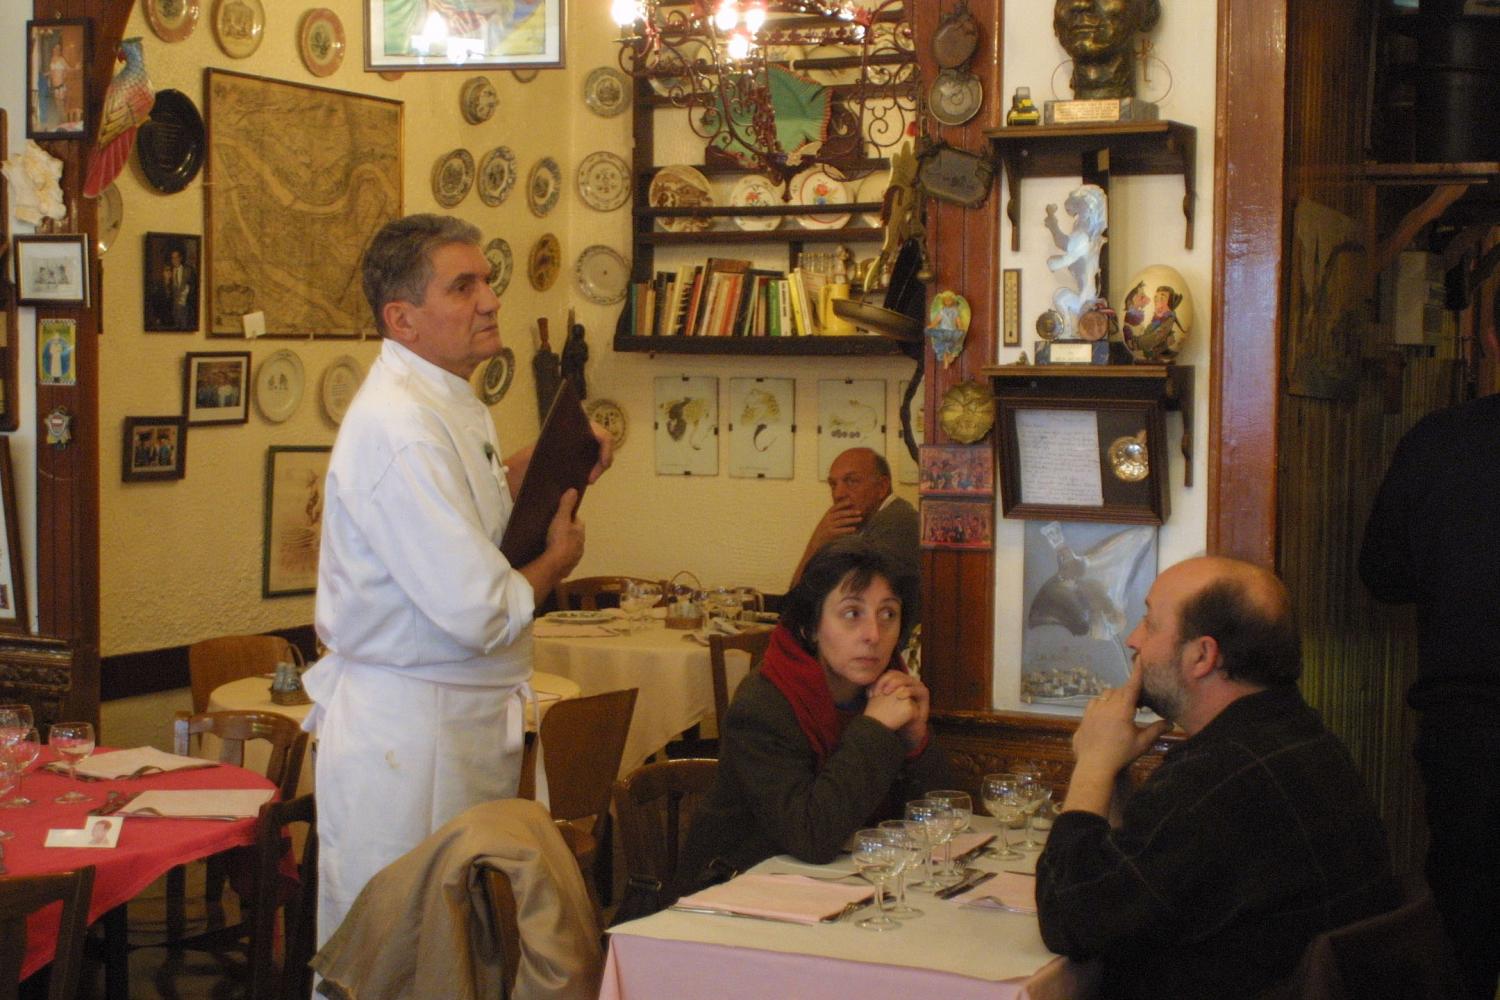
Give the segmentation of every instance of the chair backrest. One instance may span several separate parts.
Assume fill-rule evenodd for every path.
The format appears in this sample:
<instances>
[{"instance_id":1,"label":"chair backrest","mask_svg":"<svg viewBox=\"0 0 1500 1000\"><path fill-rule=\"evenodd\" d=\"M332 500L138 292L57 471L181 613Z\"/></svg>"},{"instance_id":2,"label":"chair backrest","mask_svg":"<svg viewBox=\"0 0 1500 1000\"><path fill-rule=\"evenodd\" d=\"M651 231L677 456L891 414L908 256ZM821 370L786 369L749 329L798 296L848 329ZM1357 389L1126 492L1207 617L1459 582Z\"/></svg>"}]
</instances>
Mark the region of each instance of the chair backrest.
<instances>
[{"instance_id":1,"label":"chair backrest","mask_svg":"<svg viewBox=\"0 0 1500 1000\"><path fill-rule=\"evenodd\" d=\"M521 947L517 905L511 880L504 871L489 865L482 865L480 869L492 924L500 946L501 970L501 990L499 1000L510 1000L514 992L520 963Z\"/></svg>"},{"instance_id":2,"label":"chair backrest","mask_svg":"<svg viewBox=\"0 0 1500 1000\"><path fill-rule=\"evenodd\" d=\"M558 606L563 610L598 610L603 597L603 607L619 607L620 598L629 582L658 583L662 581L630 576L595 576L578 578L562 581L557 588Z\"/></svg>"},{"instance_id":3,"label":"chair backrest","mask_svg":"<svg viewBox=\"0 0 1500 1000\"><path fill-rule=\"evenodd\" d=\"M291 718L270 712L244 711L195 713L177 712L174 721L174 753L188 755L193 735L212 734L221 740L220 762L243 766L245 741L255 739L266 740L271 749L264 775L278 787L282 799L288 800L295 796L308 735Z\"/></svg>"},{"instance_id":4,"label":"chair backrest","mask_svg":"<svg viewBox=\"0 0 1500 1000\"><path fill-rule=\"evenodd\" d=\"M629 878L655 880L661 884L660 906L670 905L682 893L684 873L678 871L680 852L698 803L713 788L719 761L711 759L686 758L644 765L614 784L613 797Z\"/></svg>"},{"instance_id":5,"label":"chair backrest","mask_svg":"<svg viewBox=\"0 0 1500 1000\"><path fill-rule=\"evenodd\" d=\"M710 659L714 692L716 725L721 724L733 693L728 683L726 652L730 650L738 650L747 653L750 661L747 675L759 667L769 643L772 628L745 631L733 636L716 634L709 637Z\"/></svg>"},{"instance_id":6,"label":"chair backrest","mask_svg":"<svg viewBox=\"0 0 1500 1000\"><path fill-rule=\"evenodd\" d=\"M13 998L17 995L21 969L26 949L26 921L29 914L59 901L63 904L48 994L49 1000L72 1000L78 990L91 895L95 874L93 865L73 871L54 874L0 878L0 997Z\"/></svg>"},{"instance_id":7,"label":"chair backrest","mask_svg":"<svg viewBox=\"0 0 1500 1000\"><path fill-rule=\"evenodd\" d=\"M314 795L308 794L291 800L268 803L261 808L254 850L255 863L254 906L251 915L250 953L250 996L259 1000L291 1000L311 996L312 972L309 963L316 951L316 922L318 845ZM292 826L304 825L302 853L296 865L296 880L284 874L282 862L291 846L289 836ZM279 971L274 960L277 912L283 911L284 958Z\"/></svg>"},{"instance_id":8,"label":"chair backrest","mask_svg":"<svg viewBox=\"0 0 1500 1000\"><path fill-rule=\"evenodd\" d=\"M550 812L554 819L573 820L596 816L608 812L611 787L620 770L625 742L639 689L631 688L575 699L564 699L550 706L540 721L540 738L547 781Z\"/></svg>"},{"instance_id":9,"label":"chair backrest","mask_svg":"<svg viewBox=\"0 0 1500 1000\"><path fill-rule=\"evenodd\" d=\"M200 713L207 711L210 693L218 686L241 678L273 672L278 662L295 662L292 645L283 637L272 635L231 635L202 640L189 646L188 658L193 711Z\"/></svg>"}]
</instances>

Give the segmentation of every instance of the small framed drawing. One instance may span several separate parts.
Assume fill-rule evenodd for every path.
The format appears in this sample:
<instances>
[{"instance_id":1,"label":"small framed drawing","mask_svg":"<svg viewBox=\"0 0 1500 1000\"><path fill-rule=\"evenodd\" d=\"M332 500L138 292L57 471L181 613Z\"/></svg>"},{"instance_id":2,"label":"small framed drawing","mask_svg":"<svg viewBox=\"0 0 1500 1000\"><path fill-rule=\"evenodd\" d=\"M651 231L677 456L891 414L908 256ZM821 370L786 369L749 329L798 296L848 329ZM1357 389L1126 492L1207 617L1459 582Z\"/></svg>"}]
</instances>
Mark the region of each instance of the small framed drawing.
<instances>
[{"instance_id":1,"label":"small framed drawing","mask_svg":"<svg viewBox=\"0 0 1500 1000\"><path fill-rule=\"evenodd\" d=\"M91 19L63 19L56 21L27 21L27 137L35 139L82 139L88 134L87 111L89 107L88 74L92 53Z\"/></svg>"},{"instance_id":2,"label":"small framed drawing","mask_svg":"<svg viewBox=\"0 0 1500 1000\"><path fill-rule=\"evenodd\" d=\"M54 318L37 320L37 343L38 383L44 385L77 385L77 374L75 365L76 353L77 320L70 318Z\"/></svg>"},{"instance_id":3,"label":"small framed drawing","mask_svg":"<svg viewBox=\"0 0 1500 1000\"><path fill-rule=\"evenodd\" d=\"M563 59L564 0L545 0L491 5L493 9L478 16L464 5L430 5L395 4L389 0L363 0L366 33L365 69L373 71L510 69L532 67L562 67Z\"/></svg>"},{"instance_id":4,"label":"small framed drawing","mask_svg":"<svg viewBox=\"0 0 1500 1000\"><path fill-rule=\"evenodd\" d=\"M17 300L20 305L88 305L88 236L81 234L68 235L19 235L14 238L15 273L18 292Z\"/></svg>"},{"instance_id":5,"label":"small framed drawing","mask_svg":"<svg viewBox=\"0 0 1500 1000\"><path fill-rule=\"evenodd\" d=\"M925 445L921 448L920 491L923 495L941 495L986 497L994 495L994 455L988 444L970 446L956 445Z\"/></svg>"},{"instance_id":6,"label":"small framed drawing","mask_svg":"<svg viewBox=\"0 0 1500 1000\"><path fill-rule=\"evenodd\" d=\"M183 479L185 475L187 436L187 419L182 416L157 416L153 417L125 417L122 450L122 481L130 482Z\"/></svg>"},{"instance_id":7,"label":"small framed drawing","mask_svg":"<svg viewBox=\"0 0 1500 1000\"><path fill-rule=\"evenodd\" d=\"M993 546L993 503L985 500L945 499L930 499L924 497L921 502L921 546L925 549L967 549L988 550Z\"/></svg>"},{"instance_id":8,"label":"small framed drawing","mask_svg":"<svg viewBox=\"0 0 1500 1000\"><path fill-rule=\"evenodd\" d=\"M25 633L29 631L29 615L26 607L24 566L20 557L19 534L14 475L10 459L9 437L0 438L0 517L4 518L3 535L0 539L0 632L16 632Z\"/></svg>"},{"instance_id":9,"label":"small framed drawing","mask_svg":"<svg viewBox=\"0 0 1500 1000\"><path fill-rule=\"evenodd\" d=\"M196 332L199 328L199 286L201 237L193 234L146 233L144 237L143 268L143 329L150 332Z\"/></svg>"},{"instance_id":10,"label":"small framed drawing","mask_svg":"<svg viewBox=\"0 0 1500 1000\"><path fill-rule=\"evenodd\" d=\"M264 499L263 597L289 596L313 593L316 588L324 486L331 450L330 446L272 446L268 449Z\"/></svg>"},{"instance_id":11,"label":"small framed drawing","mask_svg":"<svg viewBox=\"0 0 1500 1000\"><path fill-rule=\"evenodd\" d=\"M249 352L190 352L185 355L184 373L183 408L189 426L216 424L242 424L248 422L248 382L251 356Z\"/></svg>"},{"instance_id":12,"label":"small framed drawing","mask_svg":"<svg viewBox=\"0 0 1500 1000\"><path fill-rule=\"evenodd\" d=\"M794 474L793 445L795 434L795 378L729 378L729 476L740 478L792 479Z\"/></svg>"},{"instance_id":13,"label":"small framed drawing","mask_svg":"<svg viewBox=\"0 0 1500 1000\"><path fill-rule=\"evenodd\" d=\"M684 376L654 378L655 417L654 421L656 475L681 475L714 476L718 475L718 378L714 376Z\"/></svg>"}]
</instances>

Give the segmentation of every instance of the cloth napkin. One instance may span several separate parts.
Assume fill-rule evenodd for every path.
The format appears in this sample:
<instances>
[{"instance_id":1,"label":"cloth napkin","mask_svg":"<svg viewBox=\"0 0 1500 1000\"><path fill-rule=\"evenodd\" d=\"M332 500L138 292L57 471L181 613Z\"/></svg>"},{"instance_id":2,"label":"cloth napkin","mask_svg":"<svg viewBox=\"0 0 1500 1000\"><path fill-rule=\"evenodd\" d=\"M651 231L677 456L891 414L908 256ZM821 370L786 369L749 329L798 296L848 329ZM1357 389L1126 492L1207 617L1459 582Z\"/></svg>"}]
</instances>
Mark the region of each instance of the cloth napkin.
<instances>
[{"instance_id":1,"label":"cloth napkin","mask_svg":"<svg viewBox=\"0 0 1500 1000\"><path fill-rule=\"evenodd\" d=\"M1037 912L1035 897L1036 880L1034 876L1012 872L1002 872L974 888L949 900L963 906L1004 909L1014 912L1033 914Z\"/></svg>"},{"instance_id":2,"label":"cloth napkin","mask_svg":"<svg viewBox=\"0 0 1500 1000\"><path fill-rule=\"evenodd\" d=\"M271 799L274 793L274 789L218 789L162 790L158 789L143 792L133 798L118 814L129 817L231 820L256 817L262 805Z\"/></svg>"},{"instance_id":3,"label":"cloth napkin","mask_svg":"<svg viewBox=\"0 0 1500 1000\"><path fill-rule=\"evenodd\" d=\"M978 832L967 832L955 836L950 842L951 856L955 859L961 858L986 846L995 839L995 835ZM941 847L933 849L933 858L941 860L943 852Z\"/></svg>"},{"instance_id":4,"label":"cloth napkin","mask_svg":"<svg viewBox=\"0 0 1500 1000\"><path fill-rule=\"evenodd\" d=\"M198 758L168 753L149 746L109 752L87 758L78 764L76 769L78 777L89 780L114 780L187 769L215 767L215 762ZM66 761L57 761L45 766L47 770L67 774Z\"/></svg>"},{"instance_id":5,"label":"cloth napkin","mask_svg":"<svg viewBox=\"0 0 1500 1000\"><path fill-rule=\"evenodd\" d=\"M700 908L804 924L814 924L836 916L849 906L872 898L873 890L870 886L842 885L794 875L747 874L679 899L677 906Z\"/></svg>"}]
</instances>

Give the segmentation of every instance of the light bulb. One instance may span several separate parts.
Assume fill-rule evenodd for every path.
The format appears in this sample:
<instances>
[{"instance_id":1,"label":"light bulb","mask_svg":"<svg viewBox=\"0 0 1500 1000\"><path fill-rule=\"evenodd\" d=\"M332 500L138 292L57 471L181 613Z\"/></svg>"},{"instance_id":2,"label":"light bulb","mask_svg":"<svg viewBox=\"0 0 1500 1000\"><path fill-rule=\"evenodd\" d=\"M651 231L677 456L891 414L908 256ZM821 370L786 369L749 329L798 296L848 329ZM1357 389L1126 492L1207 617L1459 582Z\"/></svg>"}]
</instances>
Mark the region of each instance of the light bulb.
<instances>
[{"instance_id":1,"label":"light bulb","mask_svg":"<svg viewBox=\"0 0 1500 1000\"><path fill-rule=\"evenodd\" d=\"M722 32L728 33L735 28L739 21L739 12L736 0L723 0L716 12L714 20L717 28Z\"/></svg>"},{"instance_id":2,"label":"light bulb","mask_svg":"<svg viewBox=\"0 0 1500 1000\"><path fill-rule=\"evenodd\" d=\"M639 17L640 12L637 0L613 0L611 8L611 15L616 24L623 27L633 24Z\"/></svg>"},{"instance_id":3,"label":"light bulb","mask_svg":"<svg viewBox=\"0 0 1500 1000\"><path fill-rule=\"evenodd\" d=\"M760 31L767 17L766 9L763 3L756 2L751 4L746 10L744 14L745 25L752 34Z\"/></svg>"},{"instance_id":4,"label":"light bulb","mask_svg":"<svg viewBox=\"0 0 1500 1000\"><path fill-rule=\"evenodd\" d=\"M751 44L748 33L742 30L734 32L727 40L727 52L731 59L740 60L748 56Z\"/></svg>"}]
</instances>

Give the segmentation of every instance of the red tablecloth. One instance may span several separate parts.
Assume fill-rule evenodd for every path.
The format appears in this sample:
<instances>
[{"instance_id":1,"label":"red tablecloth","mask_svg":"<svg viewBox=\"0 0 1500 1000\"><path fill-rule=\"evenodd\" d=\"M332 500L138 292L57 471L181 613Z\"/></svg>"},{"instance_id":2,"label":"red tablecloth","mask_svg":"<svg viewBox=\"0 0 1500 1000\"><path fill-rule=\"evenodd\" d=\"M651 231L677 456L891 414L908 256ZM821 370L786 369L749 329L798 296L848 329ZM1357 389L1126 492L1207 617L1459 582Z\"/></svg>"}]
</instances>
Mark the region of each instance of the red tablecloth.
<instances>
[{"instance_id":1,"label":"red tablecloth","mask_svg":"<svg viewBox=\"0 0 1500 1000\"><path fill-rule=\"evenodd\" d=\"M130 900L172 867L234 847L254 843L255 819L227 821L126 818L115 849L47 848L43 846L48 829L83 828L89 810L102 805L110 789L127 795L150 789L272 788L272 784L259 774L229 765L117 781L75 782L64 776L38 770L56 756L46 749L25 777L23 794L36 804L19 809L0 809L0 828L15 834L3 843L6 867L12 876L54 873L94 864L96 875L88 917L90 924L110 910ZM27 948L21 976L29 976L52 959L62 904L55 904L33 915L27 923ZM67 804L54 803L55 797L71 789L87 793L90 801Z\"/></svg>"}]
</instances>

